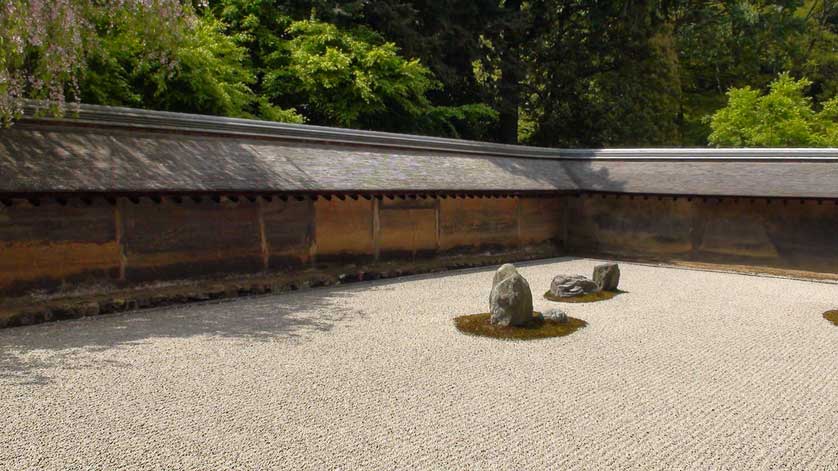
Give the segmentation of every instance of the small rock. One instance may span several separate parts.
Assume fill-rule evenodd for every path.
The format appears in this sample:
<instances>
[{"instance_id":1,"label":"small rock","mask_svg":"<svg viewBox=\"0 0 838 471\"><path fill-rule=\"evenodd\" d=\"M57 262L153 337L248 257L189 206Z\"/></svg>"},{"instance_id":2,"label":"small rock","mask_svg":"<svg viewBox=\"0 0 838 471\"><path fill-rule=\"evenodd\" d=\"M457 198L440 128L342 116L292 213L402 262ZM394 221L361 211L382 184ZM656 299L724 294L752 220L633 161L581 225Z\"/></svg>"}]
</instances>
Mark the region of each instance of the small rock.
<instances>
[{"instance_id":1,"label":"small rock","mask_svg":"<svg viewBox=\"0 0 838 471\"><path fill-rule=\"evenodd\" d=\"M100 307L98 303L93 301L80 304L76 307L78 313L78 317L94 316L100 314Z\"/></svg>"},{"instance_id":2,"label":"small rock","mask_svg":"<svg viewBox=\"0 0 838 471\"><path fill-rule=\"evenodd\" d=\"M340 284L349 283L360 281L357 273L343 273L338 276L338 280Z\"/></svg>"},{"instance_id":3,"label":"small rock","mask_svg":"<svg viewBox=\"0 0 838 471\"><path fill-rule=\"evenodd\" d=\"M101 304L101 313L108 313L119 312L125 310L126 303L124 299L117 298L113 298L105 301Z\"/></svg>"},{"instance_id":4,"label":"small rock","mask_svg":"<svg viewBox=\"0 0 838 471\"><path fill-rule=\"evenodd\" d=\"M581 275L575 275L571 276L565 275L557 275L551 282L550 292L553 296L562 297L572 297L595 292L599 290L599 287L596 283Z\"/></svg>"},{"instance_id":5,"label":"small rock","mask_svg":"<svg viewBox=\"0 0 838 471\"><path fill-rule=\"evenodd\" d=\"M313 279L309 282L310 287L314 288L326 286L328 285L328 280L321 278L315 278L317 279Z\"/></svg>"},{"instance_id":6,"label":"small rock","mask_svg":"<svg viewBox=\"0 0 838 471\"><path fill-rule=\"evenodd\" d=\"M492 288L490 299L491 324L503 326L519 326L527 324L533 318L532 295L529 284L520 274L514 273L502 279Z\"/></svg>"},{"instance_id":7,"label":"small rock","mask_svg":"<svg viewBox=\"0 0 838 471\"><path fill-rule=\"evenodd\" d=\"M555 321L561 323L567 323L568 317L566 313L560 309L556 308L552 308L543 312L542 315L545 320L550 320Z\"/></svg>"},{"instance_id":8,"label":"small rock","mask_svg":"<svg viewBox=\"0 0 838 471\"><path fill-rule=\"evenodd\" d=\"M611 291L616 291L620 280L620 272L618 264L614 263L608 263L599 265L594 268L593 275L593 280L602 290Z\"/></svg>"}]
</instances>

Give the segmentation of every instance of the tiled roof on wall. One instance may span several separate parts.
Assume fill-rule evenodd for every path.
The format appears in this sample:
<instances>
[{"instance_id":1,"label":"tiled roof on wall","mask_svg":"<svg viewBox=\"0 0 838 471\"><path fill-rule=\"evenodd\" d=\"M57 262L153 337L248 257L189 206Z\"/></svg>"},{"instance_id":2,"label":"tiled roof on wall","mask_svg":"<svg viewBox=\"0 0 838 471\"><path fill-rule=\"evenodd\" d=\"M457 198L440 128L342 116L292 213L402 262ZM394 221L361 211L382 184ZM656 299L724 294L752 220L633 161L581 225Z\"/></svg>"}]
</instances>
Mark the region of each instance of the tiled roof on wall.
<instances>
[{"instance_id":1,"label":"tiled roof on wall","mask_svg":"<svg viewBox=\"0 0 838 471\"><path fill-rule=\"evenodd\" d=\"M838 198L838 149L551 149L246 120L84 105L77 116L60 119L27 117L7 129L0 129L0 193L66 192L325 191L594 191L645 194L682 195Z\"/></svg>"}]
</instances>

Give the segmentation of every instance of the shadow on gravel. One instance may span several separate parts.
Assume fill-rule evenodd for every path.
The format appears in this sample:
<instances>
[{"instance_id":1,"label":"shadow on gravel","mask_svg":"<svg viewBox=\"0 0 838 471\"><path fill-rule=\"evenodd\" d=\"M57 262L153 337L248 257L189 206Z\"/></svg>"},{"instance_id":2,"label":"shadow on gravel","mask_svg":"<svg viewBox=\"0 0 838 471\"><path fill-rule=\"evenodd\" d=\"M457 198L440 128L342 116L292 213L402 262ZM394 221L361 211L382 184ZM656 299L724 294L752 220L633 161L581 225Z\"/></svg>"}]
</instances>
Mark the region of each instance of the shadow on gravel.
<instances>
[{"instance_id":1,"label":"shadow on gravel","mask_svg":"<svg viewBox=\"0 0 838 471\"><path fill-rule=\"evenodd\" d=\"M4 384L45 384L50 381L46 370L50 368L83 369L104 366L103 360L85 355L139 343L155 338L186 338L204 336L216 339L239 340L246 342L275 341L303 341L310 335L331 330L338 325L348 323L365 315L363 311L347 307L352 305L353 290L342 287L316 289L299 292L184 305L144 310L0 330L0 388ZM112 360L107 366L114 366Z\"/></svg>"},{"instance_id":2,"label":"shadow on gravel","mask_svg":"<svg viewBox=\"0 0 838 471\"><path fill-rule=\"evenodd\" d=\"M352 298L359 292L368 290L385 291L398 290L400 284L413 281L436 279L478 272L492 273L497 267L488 266L453 271L418 275L272 295L173 306L6 329L0 329L0 389L5 384L45 384L51 381L47 370L52 368L73 369L122 366L127 368L132 365L116 365L111 361L85 355L139 343L155 338L187 338L200 336L248 342L271 341L303 341L311 335L332 330L339 325L346 325L367 315L361 310L353 308ZM516 263L522 267L548 264L574 259L570 257Z\"/></svg>"}]
</instances>

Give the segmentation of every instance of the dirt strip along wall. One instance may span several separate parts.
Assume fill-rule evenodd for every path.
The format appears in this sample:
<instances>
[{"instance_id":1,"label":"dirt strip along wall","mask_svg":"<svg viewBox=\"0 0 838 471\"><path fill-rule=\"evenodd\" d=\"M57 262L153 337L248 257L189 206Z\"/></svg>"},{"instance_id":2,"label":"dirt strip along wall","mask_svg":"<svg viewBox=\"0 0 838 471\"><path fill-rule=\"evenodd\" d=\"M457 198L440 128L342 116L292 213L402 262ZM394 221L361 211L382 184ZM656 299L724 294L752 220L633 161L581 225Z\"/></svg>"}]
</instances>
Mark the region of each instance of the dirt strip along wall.
<instances>
[{"instance_id":1,"label":"dirt strip along wall","mask_svg":"<svg viewBox=\"0 0 838 471\"><path fill-rule=\"evenodd\" d=\"M827 200L737 198L668 197L603 194L585 194L567 199L567 250L573 254L593 254L638 259L646 258L665 261L686 261L810 271L838 274L838 202Z\"/></svg>"},{"instance_id":2,"label":"dirt strip along wall","mask_svg":"<svg viewBox=\"0 0 838 471\"><path fill-rule=\"evenodd\" d=\"M184 197L51 198L6 200L0 207L0 296L10 298L37 292L71 291L80 287L96 289L153 282L239 274L252 274L383 261L412 261L446 255L525 251L537 246L550 246L559 254L564 238L562 197L410 197L376 198L352 197L284 198L202 196L198 198Z\"/></svg>"}]
</instances>

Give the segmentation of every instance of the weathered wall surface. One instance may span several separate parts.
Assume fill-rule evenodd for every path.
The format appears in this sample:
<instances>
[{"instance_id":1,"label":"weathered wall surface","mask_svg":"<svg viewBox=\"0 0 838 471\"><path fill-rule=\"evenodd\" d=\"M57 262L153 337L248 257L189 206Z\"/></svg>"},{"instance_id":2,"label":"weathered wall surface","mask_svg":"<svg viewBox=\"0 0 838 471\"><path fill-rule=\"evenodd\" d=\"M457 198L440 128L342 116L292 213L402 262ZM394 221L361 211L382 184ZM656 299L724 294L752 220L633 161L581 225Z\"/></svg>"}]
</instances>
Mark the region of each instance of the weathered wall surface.
<instances>
[{"instance_id":1,"label":"weathered wall surface","mask_svg":"<svg viewBox=\"0 0 838 471\"><path fill-rule=\"evenodd\" d=\"M129 281L143 281L168 280L188 277L194 273L246 273L260 270L263 266L259 222L259 205L245 200L236 202L224 199L217 202L196 202L189 198L178 203L169 198L163 198L159 204L147 198L140 198L138 205L121 199L117 208L121 216L121 243L125 258L125 279Z\"/></svg>"},{"instance_id":2,"label":"weathered wall surface","mask_svg":"<svg viewBox=\"0 0 838 471\"><path fill-rule=\"evenodd\" d=\"M315 221L315 244L313 252L318 262L362 262L372 260L374 256L374 236L373 232L374 214L373 201L362 198L355 199L349 198L340 199L335 197L329 200L320 198L314 203Z\"/></svg>"},{"instance_id":3,"label":"weathered wall surface","mask_svg":"<svg viewBox=\"0 0 838 471\"><path fill-rule=\"evenodd\" d=\"M16 201L11 207L0 207L0 292L21 292L37 289L53 290L81 282L118 279L120 269L120 247L117 241L115 208L102 199L88 204L76 199L63 205L54 200L39 202L37 206L25 200Z\"/></svg>"},{"instance_id":4,"label":"weathered wall surface","mask_svg":"<svg viewBox=\"0 0 838 471\"><path fill-rule=\"evenodd\" d=\"M259 198L261 212L260 229L262 233L261 242L263 246L263 268L269 270L280 270L292 268L298 268L307 264L311 261L315 232L315 217L314 202L308 198L272 198L268 200Z\"/></svg>"},{"instance_id":5,"label":"weathered wall surface","mask_svg":"<svg viewBox=\"0 0 838 471\"><path fill-rule=\"evenodd\" d=\"M385 199L374 201L378 209L377 240L377 245L379 257L386 260L399 259L414 259L418 257L426 257L436 255L438 248L438 230L439 200L434 198L422 199Z\"/></svg>"},{"instance_id":6,"label":"weathered wall surface","mask_svg":"<svg viewBox=\"0 0 838 471\"><path fill-rule=\"evenodd\" d=\"M141 283L233 274L252 274L310 267L320 268L351 263L428 259L440 255L507 252L545 245L560 248L563 238L563 203L561 198L417 197L318 197L259 198L240 196L162 197L68 199L43 198L35 204L19 198L0 207L0 295L14 297L40 289L52 292L84 286L128 286Z\"/></svg>"},{"instance_id":7,"label":"weathered wall surface","mask_svg":"<svg viewBox=\"0 0 838 471\"><path fill-rule=\"evenodd\" d=\"M440 248L444 251L472 251L501 249L520 244L518 236L518 199L453 199L449 198L441 201L440 222Z\"/></svg>"},{"instance_id":8,"label":"weathered wall surface","mask_svg":"<svg viewBox=\"0 0 838 471\"><path fill-rule=\"evenodd\" d=\"M162 197L117 198L16 200L0 205L0 297L9 298L38 291L47 292L70 291L77 287L131 286L142 283L237 274L258 274L306 268L323 268L380 261L419 261L441 256L525 251L535 246L563 247L567 253L758 266L838 274L838 205L831 201L666 197L591 194L578 197L405 197L257 198L240 196Z\"/></svg>"},{"instance_id":9,"label":"weathered wall surface","mask_svg":"<svg viewBox=\"0 0 838 471\"><path fill-rule=\"evenodd\" d=\"M831 201L801 200L776 200L741 198L632 197L625 195L586 195L568 198L568 250L572 253L594 253L632 258L645 258L759 266L830 273L838 273L838 205Z\"/></svg>"}]
</instances>

